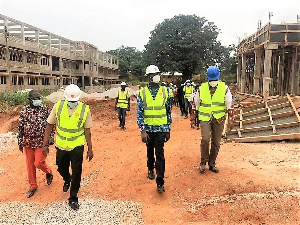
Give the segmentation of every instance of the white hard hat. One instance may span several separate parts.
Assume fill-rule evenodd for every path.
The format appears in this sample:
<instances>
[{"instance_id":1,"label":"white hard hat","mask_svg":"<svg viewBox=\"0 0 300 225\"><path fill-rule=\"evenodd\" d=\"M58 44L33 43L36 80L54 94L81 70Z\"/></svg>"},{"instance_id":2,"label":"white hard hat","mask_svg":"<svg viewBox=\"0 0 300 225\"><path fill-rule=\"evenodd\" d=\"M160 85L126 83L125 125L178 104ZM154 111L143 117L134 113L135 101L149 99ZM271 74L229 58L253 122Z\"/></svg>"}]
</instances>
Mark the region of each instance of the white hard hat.
<instances>
[{"instance_id":1,"label":"white hard hat","mask_svg":"<svg viewBox=\"0 0 300 225\"><path fill-rule=\"evenodd\" d=\"M154 73L156 73L160 72L157 66L153 65L151 65L147 67L146 70L146 75Z\"/></svg>"},{"instance_id":2,"label":"white hard hat","mask_svg":"<svg viewBox=\"0 0 300 225\"><path fill-rule=\"evenodd\" d=\"M71 84L69 85L65 88L64 95L67 101L78 101L81 95L81 91L79 87L78 86L74 84Z\"/></svg>"},{"instance_id":3,"label":"white hard hat","mask_svg":"<svg viewBox=\"0 0 300 225\"><path fill-rule=\"evenodd\" d=\"M190 83L190 80L186 80L186 83Z\"/></svg>"},{"instance_id":4,"label":"white hard hat","mask_svg":"<svg viewBox=\"0 0 300 225\"><path fill-rule=\"evenodd\" d=\"M126 86L126 84L127 83L123 82L122 81L121 86Z\"/></svg>"}]
</instances>

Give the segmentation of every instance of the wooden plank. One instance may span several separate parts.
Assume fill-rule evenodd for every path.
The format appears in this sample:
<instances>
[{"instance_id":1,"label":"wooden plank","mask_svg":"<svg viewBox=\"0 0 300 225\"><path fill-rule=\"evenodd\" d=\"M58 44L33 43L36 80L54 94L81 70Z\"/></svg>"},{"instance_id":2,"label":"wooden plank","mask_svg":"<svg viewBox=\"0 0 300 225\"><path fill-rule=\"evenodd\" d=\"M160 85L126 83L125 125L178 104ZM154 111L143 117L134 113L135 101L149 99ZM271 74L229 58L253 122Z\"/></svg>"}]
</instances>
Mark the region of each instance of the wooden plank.
<instances>
[{"instance_id":1,"label":"wooden plank","mask_svg":"<svg viewBox=\"0 0 300 225\"><path fill-rule=\"evenodd\" d=\"M273 113L272 118L276 119L274 118L288 117L294 115L294 111L289 111L285 112L276 114L274 114Z\"/></svg>"},{"instance_id":2,"label":"wooden plank","mask_svg":"<svg viewBox=\"0 0 300 225\"><path fill-rule=\"evenodd\" d=\"M242 138L242 135L240 130L238 130L238 134L239 138Z\"/></svg>"},{"instance_id":3,"label":"wooden plank","mask_svg":"<svg viewBox=\"0 0 300 225\"><path fill-rule=\"evenodd\" d=\"M291 105L298 120L300 123L300 118L299 113L298 113L296 108L289 94L287 94L287 97Z\"/></svg>"},{"instance_id":4,"label":"wooden plank","mask_svg":"<svg viewBox=\"0 0 300 225\"><path fill-rule=\"evenodd\" d=\"M242 129L241 131L244 133L254 132L258 131L271 130L273 129L271 125L269 126L255 127Z\"/></svg>"},{"instance_id":5,"label":"wooden plank","mask_svg":"<svg viewBox=\"0 0 300 225\"><path fill-rule=\"evenodd\" d=\"M262 113L268 110L265 108L261 108L259 109L258 109L250 111L244 113L244 117L250 116L253 115Z\"/></svg>"},{"instance_id":6,"label":"wooden plank","mask_svg":"<svg viewBox=\"0 0 300 225\"><path fill-rule=\"evenodd\" d=\"M246 124L257 122L264 121L265 120L269 120L269 115L265 116L263 116L250 119L243 120L243 123Z\"/></svg>"},{"instance_id":7,"label":"wooden plank","mask_svg":"<svg viewBox=\"0 0 300 225\"><path fill-rule=\"evenodd\" d=\"M272 105L268 107L272 110L273 110L286 107L289 106L290 106L290 102L284 102L286 103L281 103L276 105Z\"/></svg>"},{"instance_id":8,"label":"wooden plank","mask_svg":"<svg viewBox=\"0 0 300 225\"><path fill-rule=\"evenodd\" d=\"M299 126L300 124L300 122L293 122L291 123L279 124L275 125L277 129L278 127L278 129L281 128L290 127Z\"/></svg>"},{"instance_id":9,"label":"wooden plank","mask_svg":"<svg viewBox=\"0 0 300 225\"><path fill-rule=\"evenodd\" d=\"M250 143L263 141L267 141L284 140L291 139L300 140L300 133L295 133L291 134L286 134L278 135L262 136L256 137L240 138L236 138L227 140L224 142L233 142L231 141L238 142L246 142Z\"/></svg>"},{"instance_id":10,"label":"wooden plank","mask_svg":"<svg viewBox=\"0 0 300 225\"><path fill-rule=\"evenodd\" d=\"M243 109L240 109L240 129L244 128L243 127L243 122L242 124L243 116Z\"/></svg>"},{"instance_id":11,"label":"wooden plank","mask_svg":"<svg viewBox=\"0 0 300 225\"><path fill-rule=\"evenodd\" d=\"M268 111L268 113L271 125L275 124L273 123L272 114L270 108L269 109L268 104L269 103L265 102L266 108Z\"/></svg>"}]
</instances>

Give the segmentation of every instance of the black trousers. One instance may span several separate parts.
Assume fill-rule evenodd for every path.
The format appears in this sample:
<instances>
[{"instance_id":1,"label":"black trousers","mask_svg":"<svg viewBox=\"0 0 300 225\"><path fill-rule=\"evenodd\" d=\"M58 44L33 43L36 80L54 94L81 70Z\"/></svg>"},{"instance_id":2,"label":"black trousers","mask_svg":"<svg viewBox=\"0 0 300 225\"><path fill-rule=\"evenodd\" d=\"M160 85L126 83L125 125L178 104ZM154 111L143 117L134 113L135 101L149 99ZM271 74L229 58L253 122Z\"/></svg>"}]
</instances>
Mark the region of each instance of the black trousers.
<instances>
[{"instance_id":1,"label":"black trousers","mask_svg":"<svg viewBox=\"0 0 300 225\"><path fill-rule=\"evenodd\" d=\"M62 150L56 147L57 150L56 155L56 163L58 167L58 171L62 177L66 184L71 182L70 191L70 196L69 201L74 201L78 202L78 198L77 195L79 191L80 187L81 178L82 170L83 157L84 145L76 147L71 151L68 151ZM70 175L69 169L71 163L72 175Z\"/></svg>"},{"instance_id":2,"label":"black trousers","mask_svg":"<svg viewBox=\"0 0 300 225\"><path fill-rule=\"evenodd\" d=\"M120 127L123 127L123 129L125 125L125 121L126 113L127 109L126 108L122 108L118 107L117 110L118 114L118 118L120 122Z\"/></svg>"},{"instance_id":3,"label":"black trousers","mask_svg":"<svg viewBox=\"0 0 300 225\"><path fill-rule=\"evenodd\" d=\"M191 104L188 100L187 98L184 98L185 112L185 116L188 116L188 112L191 116L192 107Z\"/></svg>"},{"instance_id":4,"label":"black trousers","mask_svg":"<svg viewBox=\"0 0 300 225\"><path fill-rule=\"evenodd\" d=\"M157 177L156 176L156 181L157 185L164 185L165 162L164 151L164 145L165 141L166 133L162 132L148 132L146 133L150 136L149 137L147 145L147 166L149 170L153 170L155 165ZM156 159L155 160L154 153L155 152Z\"/></svg>"}]
</instances>

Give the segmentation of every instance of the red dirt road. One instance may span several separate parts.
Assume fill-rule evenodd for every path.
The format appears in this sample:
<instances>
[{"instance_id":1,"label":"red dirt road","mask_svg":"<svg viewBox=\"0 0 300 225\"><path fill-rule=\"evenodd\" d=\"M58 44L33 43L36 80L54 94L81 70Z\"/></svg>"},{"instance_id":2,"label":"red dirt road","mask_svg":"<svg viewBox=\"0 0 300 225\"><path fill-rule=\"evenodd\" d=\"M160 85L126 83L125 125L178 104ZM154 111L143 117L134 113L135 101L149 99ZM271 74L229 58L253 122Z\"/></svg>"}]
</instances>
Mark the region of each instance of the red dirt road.
<instances>
[{"instance_id":1,"label":"red dirt road","mask_svg":"<svg viewBox=\"0 0 300 225\"><path fill-rule=\"evenodd\" d=\"M208 171L204 174L200 174L198 169L200 158L200 147L201 131L190 128L189 121L179 116L178 108L173 109L173 121L170 141L166 143L165 148L166 166L165 183L166 192L162 194L157 193L155 181L147 180L146 153L146 147L141 141L140 134L136 121L136 108L134 104L126 119L126 131L119 131L116 113L113 109L114 101L88 100L92 110L94 125L92 129L93 146L95 157L91 162L84 161L82 186L79 193L79 198L96 198L108 200L132 200L140 203L143 208L143 218L146 224L300 224L300 198L299 157L300 147L299 142L284 142L245 144L233 143L223 143L216 163L221 172L217 174ZM46 185L45 176L41 171L37 172L39 188L33 198L27 200L26 195L29 188L24 154L20 154L16 144L13 150L0 155L0 167L4 171L0 176L0 202L18 201L43 203L67 200L68 194L62 192L63 181L56 170L55 159L55 150L52 146L47 160L54 173L54 180L50 187ZM12 113L8 115L1 114L0 118L1 126L0 133L6 133L16 127L17 123L18 113ZM259 165L255 167L250 161L255 162Z\"/></svg>"}]
</instances>

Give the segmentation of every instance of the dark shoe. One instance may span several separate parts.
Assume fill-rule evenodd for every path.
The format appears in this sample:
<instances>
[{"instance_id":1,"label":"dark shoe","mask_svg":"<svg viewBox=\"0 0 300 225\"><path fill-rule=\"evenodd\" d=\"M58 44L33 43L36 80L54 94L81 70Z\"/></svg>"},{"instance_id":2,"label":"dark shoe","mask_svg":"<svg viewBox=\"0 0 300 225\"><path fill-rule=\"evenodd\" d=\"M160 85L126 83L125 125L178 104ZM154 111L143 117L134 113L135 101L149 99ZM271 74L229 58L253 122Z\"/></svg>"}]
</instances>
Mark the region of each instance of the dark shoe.
<instances>
[{"instance_id":1,"label":"dark shoe","mask_svg":"<svg viewBox=\"0 0 300 225\"><path fill-rule=\"evenodd\" d=\"M161 193L165 192L165 189L163 185L157 185L157 189L159 193Z\"/></svg>"},{"instance_id":2,"label":"dark shoe","mask_svg":"<svg viewBox=\"0 0 300 225\"><path fill-rule=\"evenodd\" d=\"M119 127L121 127L122 126L120 122Z\"/></svg>"},{"instance_id":3,"label":"dark shoe","mask_svg":"<svg viewBox=\"0 0 300 225\"><path fill-rule=\"evenodd\" d=\"M187 116L183 117L186 119L189 117Z\"/></svg>"},{"instance_id":4,"label":"dark shoe","mask_svg":"<svg viewBox=\"0 0 300 225\"><path fill-rule=\"evenodd\" d=\"M151 180L153 180L155 177L154 171L153 170L149 170L148 173L148 178Z\"/></svg>"},{"instance_id":5,"label":"dark shoe","mask_svg":"<svg viewBox=\"0 0 300 225\"><path fill-rule=\"evenodd\" d=\"M203 164L201 163L199 168L200 172L200 173L204 173L206 170L206 164Z\"/></svg>"},{"instance_id":6,"label":"dark shoe","mask_svg":"<svg viewBox=\"0 0 300 225\"><path fill-rule=\"evenodd\" d=\"M215 173L219 173L219 169L215 166L209 166L209 170L210 170Z\"/></svg>"},{"instance_id":7,"label":"dark shoe","mask_svg":"<svg viewBox=\"0 0 300 225\"><path fill-rule=\"evenodd\" d=\"M63 186L63 192L67 192L69 190L70 184L71 183L67 183L65 182Z\"/></svg>"},{"instance_id":8,"label":"dark shoe","mask_svg":"<svg viewBox=\"0 0 300 225\"><path fill-rule=\"evenodd\" d=\"M27 194L27 198L28 198L32 197L35 193L37 189L30 189Z\"/></svg>"},{"instance_id":9,"label":"dark shoe","mask_svg":"<svg viewBox=\"0 0 300 225\"><path fill-rule=\"evenodd\" d=\"M125 127L123 125L121 128L122 131L125 131Z\"/></svg>"},{"instance_id":10,"label":"dark shoe","mask_svg":"<svg viewBox=\"0 0 300 225\"><path fill-rule=\"evenodd\" d=\"M53 180L53 175L51 170L50 174L46 174L46 176L47 184L50 185L51 184Z\"/></svg>"},{"instance_id":11,"label":"dark shoe","mask_svg":"<svg viewBox=\"0 0 300 225\"><path fill-rule=\"evenodd\" d=\"M70 200L69 205L73 210L78 210L79 209L79 205L78 202L72 201L71 202Z\"/></svg>"}]
</instances>

